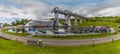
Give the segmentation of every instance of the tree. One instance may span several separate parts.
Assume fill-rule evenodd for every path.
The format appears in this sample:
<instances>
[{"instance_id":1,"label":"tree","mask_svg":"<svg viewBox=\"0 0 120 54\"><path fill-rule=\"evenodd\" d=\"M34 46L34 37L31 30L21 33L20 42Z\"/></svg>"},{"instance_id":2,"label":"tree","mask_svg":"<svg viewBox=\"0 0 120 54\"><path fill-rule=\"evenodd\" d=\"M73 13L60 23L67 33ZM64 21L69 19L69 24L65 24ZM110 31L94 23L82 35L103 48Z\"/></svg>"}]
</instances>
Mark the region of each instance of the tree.
<instances>
[{"instance_id":1,"label":"tree","mask_svg":"<svg viewBox=\"0 0 120 54\"><path fill-rule=\"evenodd\" d=\"M24 24L24 20L25 21L23 18L20 22L20 24Z\"/></svg>"},{"instance_id":2,"label":"tree","mask_svg":"<svg viewBox=\"0 0 120 54\"><path fill-rule=\"evenodd\" d=\"M20 24L20 21L18 20L15 21L17 26L18 25Z\"/></svg>"},{"instance_id":3,"label":"tree","mask_svg":"<svg viewBox=\"0 0 120 54\"><path fill-rule=\"evenodd\" d=\"M30 21L28 19L24 19L24 22L25 24Z\"/></svg>"},{"instance_id":4,"label":"tree","mask_svg":"<svg viewBox=\"0 0 120 54\"><path fill-rule=\"evenodd\" d=\"M30 21L27 19L23 19L20 21L22 26L23 25L24 25L28 22ZM23 34L25 32L25 28L23 28L22 30Z\"/></svg>"},{"instance_id":5,"label":"tree","mask_svg":"<svg viewBox=\"0 0 120 54\"><path fill-rule=\"evenodd\" d=\"M118 20L117 18L115 22L120 23L120 18Z\"/></svg>"},{"instance_id":6,"label":"tree","mask_svg":"<svg viewBox=\"0 0 120 54\"><path fill-rule=\"evenodd\" d=\"M32 20L24 19L23 19L21 20L16 20L11 23L12 26L21 25L23 25Z\"/></svg>"},{"instance_id":7,"label":"tree","mask_svg":"<svg viewBox=\"0 0 120 54\"><path fill-rule=\"evenodd\" d=\"M4 23L3 26L4 27L10 26L10 24L6 23Z\"/></svg>"},{"instance_id":8,"label":"tree","mask_svg":"<svg viewBox=\"0 0 120 54\"><path fill-rule=\"evenodd\" d=\"M23 19L19 22L22 22L19 24L25 24L30 21L27 19Z\"/></svg>"},{"instance_id":9,"label":"tree","mask_svg":"<svg viewBox=\"0 0 120 54\"><path fill-rule=\"evenodd\" d=\"M10 24L13 26L17 25L16 24L14 21Z\"/></svg>"}]
</instances>

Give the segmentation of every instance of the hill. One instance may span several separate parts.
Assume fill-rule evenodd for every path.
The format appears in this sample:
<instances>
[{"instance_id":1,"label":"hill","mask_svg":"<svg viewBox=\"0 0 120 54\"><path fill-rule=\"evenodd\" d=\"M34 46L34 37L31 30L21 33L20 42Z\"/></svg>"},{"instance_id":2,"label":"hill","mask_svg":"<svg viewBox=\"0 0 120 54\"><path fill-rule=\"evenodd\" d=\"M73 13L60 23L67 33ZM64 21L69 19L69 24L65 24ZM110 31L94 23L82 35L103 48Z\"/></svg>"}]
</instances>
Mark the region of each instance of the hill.
<instances>
[{"instance_id":1,"label":"hill","mask_svg":"<svg viewBox=\"0 0 120 54\"><path fill-rule=\"evenodd\" d=\"M115 30L118 30L117 27L118 26L120 25L120 16L114 16L116 17L109 16L107 17L93 17L83 20L83 23L79 23L79 18L78 20L78 24L80 27L83 26L88 26L86 27L94 25L97 26L109 26L113 28L115 28ZM71 23L74 27L74 19L75 18L71 19ZM64 21L60 20L60 23L63 24L64 24Z\"/></svg>"}]
</instances>

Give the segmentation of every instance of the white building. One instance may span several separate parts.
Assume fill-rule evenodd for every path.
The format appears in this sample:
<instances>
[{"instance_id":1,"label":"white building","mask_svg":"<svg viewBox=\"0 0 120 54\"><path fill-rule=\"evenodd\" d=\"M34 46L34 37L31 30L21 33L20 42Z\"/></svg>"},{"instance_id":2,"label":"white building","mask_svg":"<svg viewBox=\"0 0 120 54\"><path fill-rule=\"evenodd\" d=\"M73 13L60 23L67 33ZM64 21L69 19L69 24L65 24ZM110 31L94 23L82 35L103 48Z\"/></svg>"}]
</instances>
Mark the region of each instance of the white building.
<instances>
[{"instance_id":1,"label":"white building","mask_svg":"<svg viewBox=\"0 0 120 54\"><path fill-rule=\"evenodd\" d=\"M37 32L35 31L39 32L42 32L43 33L47 31L54 31L53 26L54 21L50 20L34 20L29 22L24 26L26 27L30 27L25 29L29 32L30 31Z\"/></svg>"}]
</instances>

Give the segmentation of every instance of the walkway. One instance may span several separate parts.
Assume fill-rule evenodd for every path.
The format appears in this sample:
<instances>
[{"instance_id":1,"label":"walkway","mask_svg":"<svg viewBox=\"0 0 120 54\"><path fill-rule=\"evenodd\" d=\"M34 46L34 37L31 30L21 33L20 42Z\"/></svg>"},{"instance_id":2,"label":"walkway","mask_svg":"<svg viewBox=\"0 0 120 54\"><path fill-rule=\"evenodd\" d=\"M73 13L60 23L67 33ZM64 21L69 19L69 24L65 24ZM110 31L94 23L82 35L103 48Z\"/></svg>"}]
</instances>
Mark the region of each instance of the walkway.
<instances>
[{"instance_id":1,"label":"walkway","mask_svg":"<svg viewBox=\"0 0 120 54\"><path fill-rule=\"evenodd\" d=\"M23 42L27 42L28 39L41 40L43 41L43 45L57 46L75 46L82 45L95 44L103 43L108 42L112 42L116 40L120 39L120 33L116 35L102 38L98 38L88 39L84 39L80 40L82 39L78 40L60 40L46 39L33 38L23 37L10 35L0 32L0 36L7 39L19 41Z\"/></svg>"}]
</instances>

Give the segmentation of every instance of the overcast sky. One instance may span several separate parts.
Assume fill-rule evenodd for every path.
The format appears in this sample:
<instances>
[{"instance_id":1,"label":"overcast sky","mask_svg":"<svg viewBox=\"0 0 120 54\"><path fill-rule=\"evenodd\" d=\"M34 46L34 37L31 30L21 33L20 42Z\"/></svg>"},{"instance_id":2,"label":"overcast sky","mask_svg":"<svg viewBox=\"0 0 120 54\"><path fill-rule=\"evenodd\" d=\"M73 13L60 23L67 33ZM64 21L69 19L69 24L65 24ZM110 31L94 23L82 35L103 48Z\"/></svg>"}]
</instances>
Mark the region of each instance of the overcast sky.
<instances>
[{"instance_id":1,"label":"overcast sky","mask_svg":"<svg viewBox=\"0 0 120 54\"><path fill-rule=\"evenodd\" d=\"M0 17L11 18L17 17L20 18L34 19L38 19L54 17L52 13L51 14L51 10L55 7L59 7L61 9L67 9L82 15L90 17L95 16L119 16L120 14L120 0L0 0Z\"/></svg>"}]
</instances>

